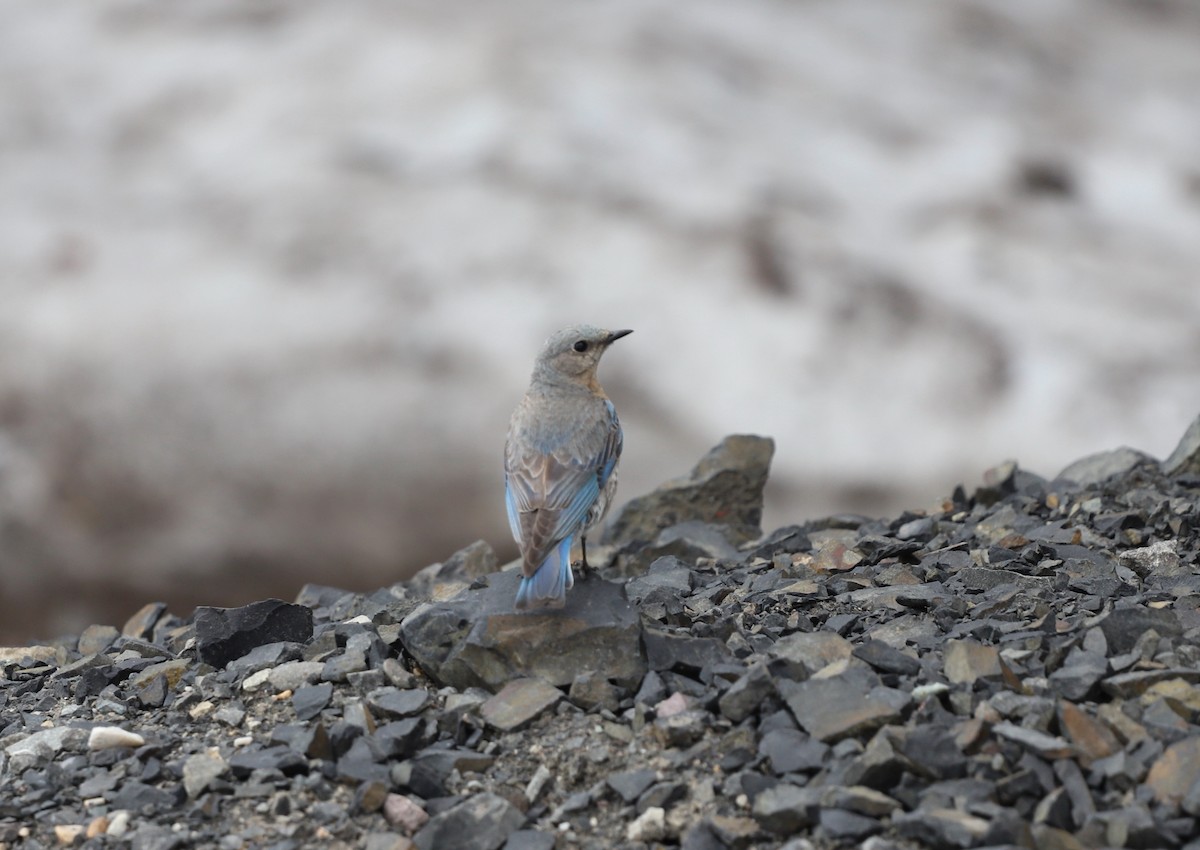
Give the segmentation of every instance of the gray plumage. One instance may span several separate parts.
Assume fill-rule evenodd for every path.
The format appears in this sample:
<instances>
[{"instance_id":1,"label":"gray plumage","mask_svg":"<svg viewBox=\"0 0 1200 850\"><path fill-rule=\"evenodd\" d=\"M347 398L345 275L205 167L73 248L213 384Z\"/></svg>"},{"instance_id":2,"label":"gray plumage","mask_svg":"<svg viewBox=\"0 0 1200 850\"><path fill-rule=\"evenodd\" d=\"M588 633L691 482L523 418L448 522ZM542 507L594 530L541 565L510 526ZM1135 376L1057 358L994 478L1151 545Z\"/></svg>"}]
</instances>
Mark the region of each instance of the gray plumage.
<instances>
[{"instance_id":1,"label":"gray plumage","mask_svg":"<svg viewBox=\"0 0 1200 850\"><path fill-rule=\"evenodd\" d=\"M512 415L505 451L506 502L511 530L521 549L523 577L516 599L516 608L561 607L573 582L570 559L572 546L577 536L583 549L587 530L604 518L617 485L617 466L624 441L614 406L598 383L596 371L602 355L612 343L632 331L610 331L582 324L559 332L549 338L536 359L529 388Z\"/></svg>"}]
</instances>

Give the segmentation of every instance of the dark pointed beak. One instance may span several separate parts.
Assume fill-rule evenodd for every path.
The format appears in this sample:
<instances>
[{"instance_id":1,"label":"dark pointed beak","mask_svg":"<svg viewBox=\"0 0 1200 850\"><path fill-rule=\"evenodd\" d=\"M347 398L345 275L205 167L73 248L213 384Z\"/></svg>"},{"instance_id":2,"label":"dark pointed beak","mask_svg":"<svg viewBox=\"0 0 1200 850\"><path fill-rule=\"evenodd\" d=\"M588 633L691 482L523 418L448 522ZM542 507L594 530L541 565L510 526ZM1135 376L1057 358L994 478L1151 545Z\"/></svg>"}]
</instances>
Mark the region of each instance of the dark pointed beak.
<instances>
[{"instance_id":1,"label":"dark pointed beak","mask_svg":"<svg viewBox=\"0 0 1200 850\"><path fill-rule=\"evenodd\" d=\"M623 329L610 332L605 344L610 344L618 339L628 335L634 332L630 329Z\"/></svg>"}]
</instances>

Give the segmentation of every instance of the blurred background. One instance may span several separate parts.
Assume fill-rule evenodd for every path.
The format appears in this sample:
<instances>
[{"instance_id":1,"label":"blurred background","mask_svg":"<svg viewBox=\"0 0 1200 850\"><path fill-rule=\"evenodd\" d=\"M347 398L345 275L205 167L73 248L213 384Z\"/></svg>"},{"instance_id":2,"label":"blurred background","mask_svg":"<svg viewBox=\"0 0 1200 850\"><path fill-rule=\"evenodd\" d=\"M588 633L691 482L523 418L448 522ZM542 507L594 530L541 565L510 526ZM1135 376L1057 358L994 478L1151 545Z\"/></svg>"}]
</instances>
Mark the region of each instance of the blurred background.
<instances>
[{"instance_id":1,"label":"blurred background","mask_svg":"<svg viewBox=\"0 0 1200 850\"><path fill-rule=\"evenodd\" d=\"M52 636L95 622L120 623L146 601L164 600L181 616L197 604L235 605L270 595L291 598L306 580L364 590L389 584L481 537L512 556L502 503L501 444L538 347L550 331L579 321L637 330L608 354L600 375L626 426L620 502L685 471L726 433L754 432L777 439L766 526L849 510L875 514L926 507L1007 457L1048 476L1083 454L1127 444L1165 457L1200 407L1200 7L1189 0L765 0L672 2L342 2L113 0L105 3L7 4L0 12L0 642Z\"/></svg>"}]
</instances>

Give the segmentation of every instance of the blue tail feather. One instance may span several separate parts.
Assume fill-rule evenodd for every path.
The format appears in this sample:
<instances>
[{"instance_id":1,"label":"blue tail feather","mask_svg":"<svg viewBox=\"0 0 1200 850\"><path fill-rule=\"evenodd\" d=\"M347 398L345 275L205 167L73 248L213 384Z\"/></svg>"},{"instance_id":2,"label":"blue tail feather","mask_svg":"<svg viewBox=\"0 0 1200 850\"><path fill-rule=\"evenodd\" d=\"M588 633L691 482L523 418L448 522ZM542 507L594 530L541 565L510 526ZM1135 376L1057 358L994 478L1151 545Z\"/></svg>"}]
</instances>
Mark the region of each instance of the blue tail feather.
<instances>
[{"instance_id":1,"label":"blue tail feather","mask_svg":"<svg viewBox=\"0 0 1200 850\"><path fill-rule=\"evenodd\" d=\"M535 608L560 608L565 605L566 591L573 586L573 576L570 560L572 538L568 536L548 554L533 576L521 578L514 607L518 610L527 610Z\"/></svg>"}]
</instances>

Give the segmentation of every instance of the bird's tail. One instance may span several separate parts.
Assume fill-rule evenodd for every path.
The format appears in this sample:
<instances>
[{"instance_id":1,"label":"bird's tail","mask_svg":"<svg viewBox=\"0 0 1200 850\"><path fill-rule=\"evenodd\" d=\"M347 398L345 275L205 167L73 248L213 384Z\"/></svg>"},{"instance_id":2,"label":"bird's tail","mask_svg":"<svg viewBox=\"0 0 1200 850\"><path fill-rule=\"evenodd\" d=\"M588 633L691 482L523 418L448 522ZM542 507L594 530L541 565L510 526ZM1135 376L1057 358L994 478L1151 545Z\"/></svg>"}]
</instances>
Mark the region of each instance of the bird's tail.
<instances>
[{"instance_id":1,"label":"bird's tail","mask_svg":"<svg viewBox=\"0 0 1200 850\"><path fill-rule=\"evenodd\" d=\"M560 608L565 605L566 591L573 586L573 576L570 559L572 537L568 536L560 544L550 551L533 575L521 579L516 597L515 606L516 610L527 610L539 608Z\"/></svg>"}]
</instances>

